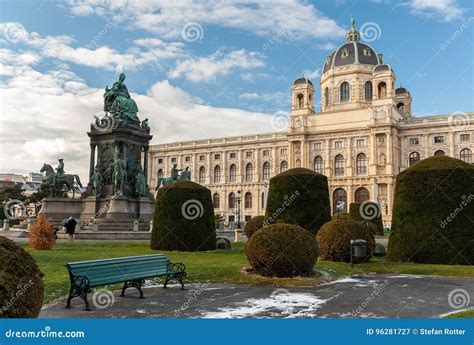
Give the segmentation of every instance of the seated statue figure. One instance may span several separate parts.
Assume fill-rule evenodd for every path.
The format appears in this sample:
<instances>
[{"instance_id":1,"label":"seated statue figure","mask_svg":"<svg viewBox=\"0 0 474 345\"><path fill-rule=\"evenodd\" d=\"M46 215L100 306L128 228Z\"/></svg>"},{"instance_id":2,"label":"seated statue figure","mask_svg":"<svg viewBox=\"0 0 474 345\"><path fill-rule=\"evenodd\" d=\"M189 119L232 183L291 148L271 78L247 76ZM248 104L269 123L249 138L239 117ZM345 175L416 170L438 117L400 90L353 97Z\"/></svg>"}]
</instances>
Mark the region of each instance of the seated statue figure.
<instances>
[{"instance_id":1,"label":"seated statue figure","mask_svg":"<svg viewBox=\"0 0 474 345\"><path fill-rule=\"evenodd\" d=\"M117 115L124 114L130 118L134 120L138 120L137 114L138 112L138 108L136 102L131 98L127 88L124 82L125 78L126 78L124 73L121 73L118 81L114 83L110 90L107 86L105 89L104 100L104 110L111 113L113 115Z\"/></svg>"}]
</instances>

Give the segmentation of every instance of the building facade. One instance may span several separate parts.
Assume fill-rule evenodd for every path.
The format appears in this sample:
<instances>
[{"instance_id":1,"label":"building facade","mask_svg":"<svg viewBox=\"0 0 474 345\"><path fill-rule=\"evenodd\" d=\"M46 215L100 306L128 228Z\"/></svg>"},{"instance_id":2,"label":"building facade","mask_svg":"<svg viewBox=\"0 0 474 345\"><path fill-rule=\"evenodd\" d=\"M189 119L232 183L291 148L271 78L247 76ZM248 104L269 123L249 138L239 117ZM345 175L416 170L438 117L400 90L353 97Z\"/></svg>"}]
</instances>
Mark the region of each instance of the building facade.
<instances>
[{"instance_id":1,"label":"building facade","mask_svg":"<svg viewBox=\"0 0 474 345\"><path fill-rule=\"evenodd\" d=\"M383 57L367 44L361 42L359 33L353 26L346 36L346 43L329 55L324 63L319 84L320 92L320 112L316 111L314 106L315 88L311 81L303 77L294 81L291 88L292 105L288 131L274 133L179 142L157 145L150 147L149 186L154 187L159 176L168 176L174 162L181 168L190 167L192 180L209 188L212 194L215 211L223 216L226 222L234 222L239 212L244 221L253 216L264 214L269 178L290 168L301 167L312 169L328 177L332 212L347 212L350 202L369 200L377 201L381 206L382 216L386 225L391 223L393 197L397 173L432 155L448 155L473 164L474 138L474 113L458 112L446 115L411 117L412 98L409 91L402 87L396 88L396 74L390 65L384 63Z\"/></svg>"}]
</instances>

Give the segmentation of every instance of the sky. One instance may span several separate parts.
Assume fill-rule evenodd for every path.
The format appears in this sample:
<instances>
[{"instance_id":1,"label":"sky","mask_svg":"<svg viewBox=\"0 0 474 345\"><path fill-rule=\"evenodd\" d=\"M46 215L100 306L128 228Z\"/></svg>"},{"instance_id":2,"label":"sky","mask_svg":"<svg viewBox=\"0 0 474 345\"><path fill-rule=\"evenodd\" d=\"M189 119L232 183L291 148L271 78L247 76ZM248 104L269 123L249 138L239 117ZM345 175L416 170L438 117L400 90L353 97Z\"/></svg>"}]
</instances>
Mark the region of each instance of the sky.
<instances>
[{"instance_id":1,"label":"sky","mask_svg":"<svg viewBox=\"0 0 474 345\"><path fill-rule=\"evenodd\" d=\"M291 104L291 82L304 75L318 84L322 66L327 56L345 42L345 34L350 26L350 16L354 17L363 40L384 56L384 62L391 65L397 76L397 86L402 85L412 93L414 116L473 111L474 10L471 0L358 0L313 1L299 0L265 1L231 1L148 0L144 1L76 0L53 1L31 0L1 0L0 5L0 172L28 173L39 170L44 162L55 166L58 158L64 158L66 173L79 173L84 180L87 174L89 161L89 142L86 134L95 115L102 116L104 86L111 86L121 71L127 75L125 83L138 105L140 119L148 118L153 136L152 144L195 139L280 131L284 131Z\"/></svg>"}]
</instances>

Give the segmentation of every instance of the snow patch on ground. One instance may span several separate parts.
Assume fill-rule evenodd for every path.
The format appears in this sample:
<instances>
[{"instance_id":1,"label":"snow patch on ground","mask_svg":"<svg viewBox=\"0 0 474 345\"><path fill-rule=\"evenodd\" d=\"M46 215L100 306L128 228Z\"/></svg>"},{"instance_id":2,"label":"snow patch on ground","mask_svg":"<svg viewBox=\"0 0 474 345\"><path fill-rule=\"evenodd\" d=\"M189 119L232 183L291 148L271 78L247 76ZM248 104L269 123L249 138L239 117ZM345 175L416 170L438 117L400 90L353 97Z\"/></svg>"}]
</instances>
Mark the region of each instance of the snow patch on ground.
<instances>
[{"instance_id":1,"label":"snow patch on ground","mask_svg":"<svg viewBox=\"0 0 474 345\"><path fill-rule=\"evenodd\" d=\"M372 287L372 286L380 284L380 280L371 280L356 278L349 277L345 277L334 281L329 282L323 285L344 284L346 283L355 284L352 286L357 287Z\"/></svg>"},{"instance_id":2,"label":"snow patch on ground","mask_svg":"<svg viewBox=\"0 0 474 345\"><path fill-rule=\"evenodd\" d=\"M287 292L274 294L266 298L251 298L239 303L234 307L221 308L217 311L212 312L202 311L203 318L247 318L251 317L270 318L275 317L296 318L309 317L314 316L314 312L321 307L324 303L337 296L326 299L322 299L309 293L294 293Z\"/></svg>"}]
</instances>

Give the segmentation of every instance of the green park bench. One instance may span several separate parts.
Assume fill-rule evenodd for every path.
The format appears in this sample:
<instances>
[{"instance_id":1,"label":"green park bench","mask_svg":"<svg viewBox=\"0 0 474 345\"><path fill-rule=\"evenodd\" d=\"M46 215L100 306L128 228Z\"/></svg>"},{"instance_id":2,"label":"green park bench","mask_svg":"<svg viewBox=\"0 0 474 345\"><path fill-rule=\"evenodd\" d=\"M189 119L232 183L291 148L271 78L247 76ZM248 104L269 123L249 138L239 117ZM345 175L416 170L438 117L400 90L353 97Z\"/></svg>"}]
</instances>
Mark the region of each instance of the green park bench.
<instances>
[{"instance_id":1,"label":"green park bench","mask_svg":"<svg viewBox=\"0 0 474 345\"><path fill-rule=\"evenodd\" d=\"M145 279L157 277L166 277L163 288L166 288L168 283L172 280L179 282L184 290L183 278L187 275L185 271L185 265L181 263L171 263L165 254L154 254L150 255L105 259L101 260L86 261L66 263L65 265L69 273L70 281L70 291L66 306L66 308L70 308L70 302L75 297L81 297L85 302L86 306L86 310L90 310L87 294L92 292L92 288L119 283L124 283L121 294L122 297L128 287L136 287L140 293L140 298L145 298L141 289Z\"/></svg>"}]
</instances>

